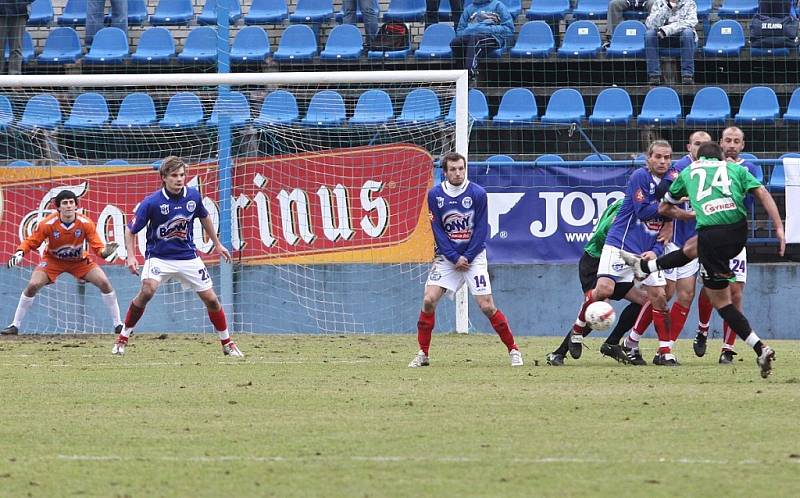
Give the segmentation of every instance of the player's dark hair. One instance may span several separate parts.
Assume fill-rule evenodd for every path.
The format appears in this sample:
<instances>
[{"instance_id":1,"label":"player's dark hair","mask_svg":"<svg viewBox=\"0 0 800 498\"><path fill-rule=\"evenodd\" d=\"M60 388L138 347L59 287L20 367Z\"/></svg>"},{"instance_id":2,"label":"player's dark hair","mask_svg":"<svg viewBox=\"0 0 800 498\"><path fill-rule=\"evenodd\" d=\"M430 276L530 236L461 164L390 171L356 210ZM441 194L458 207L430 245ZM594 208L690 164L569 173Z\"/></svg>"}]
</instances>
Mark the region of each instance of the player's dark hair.
<instances>
[{"instance_id":1,"label":"player's dark hair","mask_svg":"<svg viewBox=\"0 0 800 498\"><path fill-rule=\"evenodd\" d=\"M162 162L159 168L159 172L162 180L168 176L173 172L176 171L182 167L186 169L186 165L178 156L167 156Z\"/></svg>"},{"instance_id":2,"label":"player's dark hair","mask_svg":"<svg viewBox=\"0 0 800 498\"><path fill-rule=\"evenodd\" d=\"M714 142L705 142L699 146L697 153L698 158L703 158L724 160L724 153L722 147L718 143Z\"/></svg>"},{"instance_id":3,"label":"player's dark hair","mask_svg":"<svg viewBox=\"0 0 800 498\"><path fill-rule=\"evenodd\" d=\"M443 171L447 171L447 163L452 162L463 161L466 167L466 158L462 155L456 152L448 152L441 157L440 165Z\"/></svg>"},{"instance_id":4,"label":"player's dark hair","mask_svg":"<svg viewBox=\"0 0 800 498\"><path fill-rule=\"evenodd\" d=\"M78 198L75 193L70 190L66 189L62 190L55 196L54 201L55 206L57 209L60 208L62 201L68 199L73 199L77 206Z\"/></svg>"}]
</instances>

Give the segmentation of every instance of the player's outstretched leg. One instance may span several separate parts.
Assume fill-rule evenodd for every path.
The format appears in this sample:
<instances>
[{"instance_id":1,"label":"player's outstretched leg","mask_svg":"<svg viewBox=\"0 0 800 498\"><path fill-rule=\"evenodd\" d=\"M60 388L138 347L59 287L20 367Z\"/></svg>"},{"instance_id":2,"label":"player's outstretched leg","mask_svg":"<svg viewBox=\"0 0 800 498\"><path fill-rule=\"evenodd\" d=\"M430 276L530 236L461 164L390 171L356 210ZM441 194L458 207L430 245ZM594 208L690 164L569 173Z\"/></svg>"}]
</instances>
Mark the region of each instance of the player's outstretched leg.
<instances>
[{"instance_id":1,"label":"player's outstretched leg","mask_svg":"<svg viewBox=\"0 0 800 498\"><path fill-rule=\"evenodd\" d=\"M486 316L488 317L493 328L507 348L512 367L524 366L523 357L516 344L507 319L503 313L494 306L491 295L475 297L479 305Z\"/></svg>"},{"instance_id":2,"label":"player's outstretched leg","mask_svg":"<svg viewBox=\"0 0 800 498\"><path fill-rule=\"evenodd\" d=\"M115 329L117 336L114 344L112 348L112 355L124 355L127 344L135 326L138 322L144 312L145 308L138 306L132 301L127 311L123 326L120 328L118 325Z\"/></svg>"},{"instance_id":3,"label":"player's outstretched leg","mask_svg":"<svg viewBox=\"0 0 800 498\"><path fill-rule=\"evenodd\" d=\"M637 303L629 303L623 310L614 328L601 346L600 351L602 355L611 357L621 363L628 364L629 360L628 356L621 345L619 343L626 332L631 329L640 313L643 306Z\"/></svg>"},{"instance_id":4,"label":"player's outstretched leg","mask_svg":"<svg viewBox=\"0 0 800 498\"><path fill-rule=\"evenodd\" d=\"M435 325L435 311L427 312L423 310L419 314L417 326L417 330L419 349L417 353L408 365L409 368L415 368L429 366L429 357L428 357L432 334L432 331Z\"/></svg>"},{"instance_id":5,"label":"player's outstretched leg","mask_svg":"<svg viewBox=\"0 0 800 498\"><path fill-rule=\"evenodd\" d=\"M13 335L18 335L20 326L25 315L32 305L35 297L29 297L23 292L20 296L19 300L12 323L10 324L0 332L0 335L4 335L8 336Z\"/></svg>"},{"instance_id":6,"label":"player's outstretched leg","mask_svg":"<svg viewBox=\"0 0 800 498\"><path fill-rule=\"evenodd\" d=\"M693 349L697 357L703 357L707 350L707 339L710 321L713 310L712 304L705 292L702 291L698 299L698 327L693 344Z\"/></svg>"},{"instance_id":7,"label":"player's outstretched leg","mask_svg":"<svg viewBox=\"0 0 800 498\"><path fill-rule=\"evenodd\" d=\"M775 352L768 346L763 343L755 332L751 328L747 319L733 304L729 304L717 310L720 315L733 329L739 337L745 340L746 344L752 347L757 356L757 363L760 369L761 378L766 378L771 374L772 368L772 363L775 359Z\"/></svg>"}]
</instances>

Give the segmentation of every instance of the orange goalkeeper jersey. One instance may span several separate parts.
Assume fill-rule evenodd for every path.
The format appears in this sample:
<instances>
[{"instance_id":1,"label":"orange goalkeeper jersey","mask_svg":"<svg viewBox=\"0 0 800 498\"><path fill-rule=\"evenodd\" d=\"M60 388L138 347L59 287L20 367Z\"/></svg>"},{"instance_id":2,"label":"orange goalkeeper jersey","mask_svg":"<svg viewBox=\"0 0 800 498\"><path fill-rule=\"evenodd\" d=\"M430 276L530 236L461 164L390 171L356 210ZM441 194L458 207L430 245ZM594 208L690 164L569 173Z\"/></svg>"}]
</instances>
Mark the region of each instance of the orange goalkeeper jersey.
<instances>
[{"instance_id":1,"label":"orange goalkeeper jersey","mask_svg":"<svg viewBox=\"0 0 800 498\"><path fill-rule=\"evenodd\" d=\"M95 223L85 216L78 214L74 222L68 226L61 221L57 212L46 217L39 222L34 232L20 245L18 249L28 252L38 249L43 242L47 242L45 257L53 258L60 261L79 261L85 258L84 243L88 242L90 248L94 253L99 255L105 248L97 233Z\"/></svg>"}]
</instances>

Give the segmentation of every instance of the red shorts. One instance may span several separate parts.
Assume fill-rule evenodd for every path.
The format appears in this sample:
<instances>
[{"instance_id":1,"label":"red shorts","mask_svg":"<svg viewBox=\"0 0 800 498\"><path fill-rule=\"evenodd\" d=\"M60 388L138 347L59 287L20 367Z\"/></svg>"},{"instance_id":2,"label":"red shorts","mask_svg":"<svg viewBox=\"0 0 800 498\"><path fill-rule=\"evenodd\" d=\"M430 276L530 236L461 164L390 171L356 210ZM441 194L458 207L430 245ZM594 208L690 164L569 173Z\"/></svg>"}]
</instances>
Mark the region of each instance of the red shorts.
<instances>
[{"instance_id":1,"label":"red shorts","mask_svg":"<svg viewBox=\"0 0 800 498\"><path fill-rule=\"evenodd\" d=\"M35 271L42 271L47 274L51 282L55 283L58 277L63 273L68 273L72 275L77 279L83 279L89 272L95 268L99 268L99 266L87 257L78 261L65 261L47 257L40 262Z\"/></svg>"}]
</instances>

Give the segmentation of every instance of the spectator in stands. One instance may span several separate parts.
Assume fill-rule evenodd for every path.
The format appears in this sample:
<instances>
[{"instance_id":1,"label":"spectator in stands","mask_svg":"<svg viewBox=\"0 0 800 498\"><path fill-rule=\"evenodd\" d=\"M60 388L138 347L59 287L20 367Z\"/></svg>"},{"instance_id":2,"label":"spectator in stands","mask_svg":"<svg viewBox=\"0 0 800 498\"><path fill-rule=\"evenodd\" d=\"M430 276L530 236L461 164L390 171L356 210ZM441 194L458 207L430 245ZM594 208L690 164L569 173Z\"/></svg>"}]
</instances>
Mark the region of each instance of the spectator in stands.
<instances>
[{"instance_id":1,"label":"spectator in stands","mask_svg":"<svg viewBox=\"0 0 800 498\"><path fill-rule=\"evenodd\" d=\"M615 29L622 21L624 12L629 11L650 12L654 0L610 0L609 3L607 13L606 38L605 47L609 45Z\"/></svg>"},{"instance_id":2,"label":"spectator in stands","mask_svg":"<svg viewBox=\"0 0 800 498\"><path fill-rule=\"evenodd\" d=\"M661 85L661 73L659 55L659 48L681 48L681 75L683 84L694 84L694 55L697 43L697 34L694 28L698 21L696 4L694 0L655 0L646 22L645 46L648 78L651 85Z\"/></svg>"},{"instance_id":3,"label":"spectator in stands","mask_svg":"<svg viewBox=\"0 0 800 498\"><path fill-rule=\"evenodd\" d=\"M86 27L85 44L88 48L91 44L96 33L104 27L105 5L107 0L87 0L87 10ZM128 4L127 0L110 0L111 6L112 26L121 29L127 36L128 32Z\"/></svg>"},{"instance_id":4,"label":"spectator in stands","mask_svg":"<svg viewBox=\"0 0 800 498\"><path fill-rule=\"evenodd\" d=\"M426 29L430 25L439 23L439 16L440 0L426 0L426 10L425 25ZM449 0L452 16L451 16L455 28L457 28L460 19L463 12L463 0Z\"/></svg>"},{"instance_id":5,"label":"spectator in stands","mask_svg":"<svg viewBox=\"0 0 800 498\"><path fill-rule=\"evenodd\" d=\"M468 5L461 16L456 31L456 36L451 43L455 60L464 63L462 67L470 71L470 77L474 79L477 75L478 60L482 52L503 47L513 38L514 30L514 22L506 6L499 0L473 0L472 4Z\"/></svg>"},{"instance_id":6,"label":"spectator in stands","mask_svg":"<svg viewBox=\"0 0 800 498\"><path fill-rule=\"evenodd\" d=\"M380 12L379 5L377 0L342 0L343 18L343 23L355 25L357 20L356 9L356 1L360 9L364 22L368 47L372 45L379 29L378 20Z\"/></svg>"},{"instance_id":7,"label":"spectator in stands","mask_svg":"<svg viewBox=\"0 0 800 498\"><path fill-rule=\"evenodd\" d=\"M8 74L13 75L21 74L22 58L22 43L24 30L28 17L31 0L0 0L0 74L6 74L5 59L3 52L7 43L10 48L8 67Z\"/></svg>"}]
</instances>

